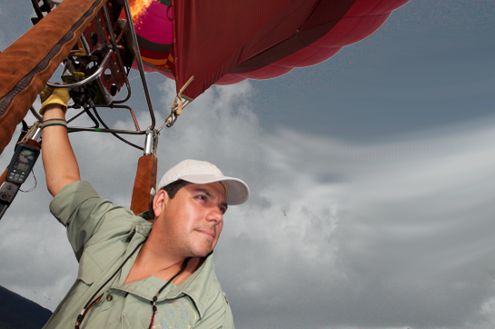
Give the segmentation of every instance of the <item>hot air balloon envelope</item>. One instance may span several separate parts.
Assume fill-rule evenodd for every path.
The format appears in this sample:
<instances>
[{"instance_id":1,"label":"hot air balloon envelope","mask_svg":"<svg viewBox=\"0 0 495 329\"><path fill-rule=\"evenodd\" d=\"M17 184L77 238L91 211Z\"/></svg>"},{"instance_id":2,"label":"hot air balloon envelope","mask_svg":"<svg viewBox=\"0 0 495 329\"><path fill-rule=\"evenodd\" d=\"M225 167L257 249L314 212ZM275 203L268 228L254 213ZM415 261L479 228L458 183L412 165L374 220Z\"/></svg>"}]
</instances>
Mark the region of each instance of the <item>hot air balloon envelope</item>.
<instances>
[{"instance_id":1,"label":"hot air balloon envelope","mask_svg":"<svg viewBox=\"0 0 495 329\"><path fill-rule=\"evenodd\" d=\"M186 87L185 95L193 99L214 83L225 84L234 83L247 78L258 79L268 79L284 74L295 68L316 64L329 58L336 53L344 46L358 41L371 34L381 26L393 10L406 3L407 0L259 0L244 1L222 0L182 0L170 1L154 1L135 22L141 52L148 69L159 71L176 80L176 86L179 91L193 75L195 79Z\"/></svg>"}]
</instances>

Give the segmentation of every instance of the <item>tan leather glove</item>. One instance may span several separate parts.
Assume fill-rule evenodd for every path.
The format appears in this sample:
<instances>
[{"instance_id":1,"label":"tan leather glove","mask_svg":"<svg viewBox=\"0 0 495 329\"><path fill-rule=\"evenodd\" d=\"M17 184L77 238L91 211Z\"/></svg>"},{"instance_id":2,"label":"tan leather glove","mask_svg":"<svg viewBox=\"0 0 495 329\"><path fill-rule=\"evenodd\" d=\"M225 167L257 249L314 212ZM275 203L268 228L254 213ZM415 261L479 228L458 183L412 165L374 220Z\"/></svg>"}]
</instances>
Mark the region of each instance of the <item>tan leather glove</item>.
<instances>
[{"instance_id":1,"label":"tan leather glove","mask_svg":"<svg viewBox=\"0 0 495 329\"><path fill-rule=\"evenodd\" d=\"M40 92L40 97L42 104L42 106L39 113L43 115L49 105L53 105L57 104L61 106L63 111L66 112L67 106L70 96L67 88L55 88L47 86Z\"/></svg>"}]
</instances>

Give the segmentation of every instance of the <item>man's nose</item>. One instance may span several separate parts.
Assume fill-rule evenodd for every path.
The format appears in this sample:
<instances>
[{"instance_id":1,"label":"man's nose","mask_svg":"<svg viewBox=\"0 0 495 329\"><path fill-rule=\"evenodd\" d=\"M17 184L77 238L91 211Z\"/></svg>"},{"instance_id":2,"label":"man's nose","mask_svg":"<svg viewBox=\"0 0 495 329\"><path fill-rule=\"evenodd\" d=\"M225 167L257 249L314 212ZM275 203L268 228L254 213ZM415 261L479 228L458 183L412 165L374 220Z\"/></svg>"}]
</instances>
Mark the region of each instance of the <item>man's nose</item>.
<instances>
[{"instance_id":1,"label":"man's nose","mask_svg":"<svg viewBox=\"0 0 495 329\"><path fill-rule=\"evenodd\" d=\"M209 221L213 221L217 223L222 221L223 219L223 213L220 208L221 207L214 206L209 209L207 216L207 220Z\"/></svg>"}]
</instances>

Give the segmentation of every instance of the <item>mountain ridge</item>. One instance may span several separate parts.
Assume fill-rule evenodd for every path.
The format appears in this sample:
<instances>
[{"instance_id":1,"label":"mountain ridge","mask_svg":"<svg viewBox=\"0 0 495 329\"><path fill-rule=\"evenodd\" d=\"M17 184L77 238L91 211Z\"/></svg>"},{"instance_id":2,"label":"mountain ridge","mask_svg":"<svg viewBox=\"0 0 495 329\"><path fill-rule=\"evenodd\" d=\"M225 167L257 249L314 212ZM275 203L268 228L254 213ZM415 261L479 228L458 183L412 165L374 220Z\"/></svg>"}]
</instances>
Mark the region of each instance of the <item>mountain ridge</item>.
<instances>
[{"instance_id":1,"label":"mountain ridge","mask_svg":"<svg viewBox=\"0 0 495 329\"><path fill-rule=\"evenodd\" d=\"M43 326L51 315L51 311L28 299L7 289L0 285L0 329L38 329Z\"/></svg>"}]
</instances>

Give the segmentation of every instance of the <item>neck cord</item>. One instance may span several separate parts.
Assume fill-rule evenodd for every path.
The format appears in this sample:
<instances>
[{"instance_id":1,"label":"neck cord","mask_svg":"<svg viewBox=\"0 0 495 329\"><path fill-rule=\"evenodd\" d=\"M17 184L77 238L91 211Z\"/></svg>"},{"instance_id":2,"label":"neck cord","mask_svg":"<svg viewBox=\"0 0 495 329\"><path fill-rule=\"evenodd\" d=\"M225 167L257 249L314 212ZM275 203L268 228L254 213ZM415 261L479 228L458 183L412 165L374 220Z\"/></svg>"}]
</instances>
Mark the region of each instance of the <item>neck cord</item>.
<instances>
[{"instance_id":1,"label":"neck cord","mask_svg":"<svg viewBox=\"0 0 495 329\"><path fill-rule=\"evenodd\" d=\"M143 245L146 239L138 244L135 248L126 258L118 268L97 290L91 297L85 305L77 317L75 325L75 329L79 329L86 315L93 305L99 302L103 295L103 294L95 298L100 292L115 276L123 267L127 262L131 258L141 245ZM152 313L150 321L149 329L151 329L153 326L157 309L156 304L159 294L174 280L185 270L190 259L191 258L186 258L183 262L179 271L159 289L157 293L153 297L151 302L152 308Z\"/></svg>"},{"instance_id":2,"label":"neck cord","mask_svg":"<svg viewBox=\"0 0 495 329\"><path fill-rule=\"evenodd\" d=\"M100 300L103 295L102 293L98 298L94 299L100 292L115 276L123 267L127 262L131 258L141 245L147 240L145 239L136 246L135 248L127 257L113 274L101 285L91 297L85 305L77 317L75 325L75 329L79 329L82 322L89 309Z\"/></svg>"},{"instance_id":3,"label":"neck cord","mask_svg":"<svg viewBox=\"0 0 495 329\"><path fill-rule=\"evenodd\" d=\"M187 266L190 259L191 258L186 258L183 262L179 271L161 287L158 291L153 297L151 303L152 309L152 313L149 326L148 329L152 329L154 324L157 307L156 305L157 299L161 292L174 280L181 274L183 273Z\"/></svg>"}]
</instances>

